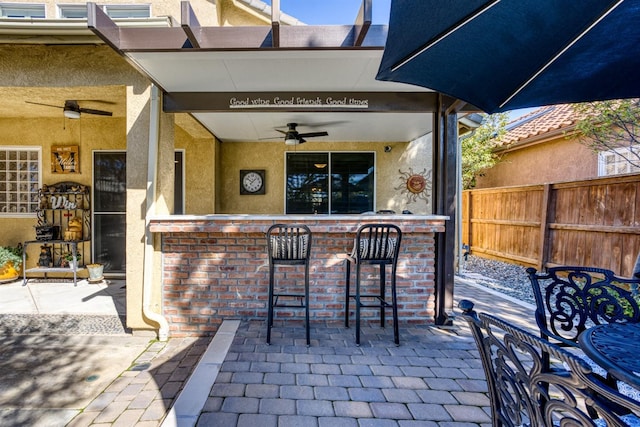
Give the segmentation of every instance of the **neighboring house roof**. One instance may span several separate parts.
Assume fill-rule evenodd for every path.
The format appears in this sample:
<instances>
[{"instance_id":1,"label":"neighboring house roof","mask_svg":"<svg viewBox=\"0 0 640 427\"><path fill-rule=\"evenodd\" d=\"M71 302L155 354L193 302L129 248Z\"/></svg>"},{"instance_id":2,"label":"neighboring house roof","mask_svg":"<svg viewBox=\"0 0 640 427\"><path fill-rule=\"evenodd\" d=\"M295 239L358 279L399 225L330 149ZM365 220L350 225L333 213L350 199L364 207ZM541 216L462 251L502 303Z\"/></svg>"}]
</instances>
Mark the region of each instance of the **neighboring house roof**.
<instances>
[{"instance_id":1,"label":"neighboring house roof","mask_svg":"<svg viewBox=\"0 0 640 427\"><path fill-rule=\"evenodd\" d=\"M560 105L547 106L537 109L507 124L507 132L501 139L500 144L501 148L505 149L517 145L543 139L552 135L556 135L573 129L577 122L581 118L574 110L572 104L558 104Z\"/></svg>"}]
</instances>

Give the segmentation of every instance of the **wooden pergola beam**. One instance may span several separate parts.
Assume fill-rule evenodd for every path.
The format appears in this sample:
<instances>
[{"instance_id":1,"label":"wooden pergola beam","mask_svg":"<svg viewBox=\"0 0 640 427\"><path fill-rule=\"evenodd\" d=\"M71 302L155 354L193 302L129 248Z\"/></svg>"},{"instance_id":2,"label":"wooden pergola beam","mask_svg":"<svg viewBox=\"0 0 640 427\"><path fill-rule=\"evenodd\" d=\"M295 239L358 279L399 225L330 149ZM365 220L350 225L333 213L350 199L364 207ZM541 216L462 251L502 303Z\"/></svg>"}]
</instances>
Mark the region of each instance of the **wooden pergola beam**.
<instances>
[{"instance_id":1,"label":"wooden pergola beam","mask_svg":"<svg viewBox=\"0 0 640 427\"><path fill-rule=\"evenodd\" d=\"M280 47L280 0L272 0L271 7L271 21L272 43L272 47L276 48Z\"/></svg>"},{"instance_id":2,"label":"wooden pergola beam","mask_svg":"<svg viewBox=\"0 0 640 427\"><path fill-rule=\"evenodd\" d=\"M354 46L360 46L362 45L370 27L372 22L372 0L363 0L363 1L354 25L354 29L356 34L354 44Z\"/></svg>"},{"instance_id":3,"label":"wooden pergola beam","mask_svg":"<svg viewBox=\"0 0 640 427\"><path fill-rule=\"evenodd\" d=\"M181 26L185 33L190 43L192 48L200 48L200 43L196 35L196 31L200 32L201 27L193 9L188 1L181 1Z\"/></svg>"}]
</instances>

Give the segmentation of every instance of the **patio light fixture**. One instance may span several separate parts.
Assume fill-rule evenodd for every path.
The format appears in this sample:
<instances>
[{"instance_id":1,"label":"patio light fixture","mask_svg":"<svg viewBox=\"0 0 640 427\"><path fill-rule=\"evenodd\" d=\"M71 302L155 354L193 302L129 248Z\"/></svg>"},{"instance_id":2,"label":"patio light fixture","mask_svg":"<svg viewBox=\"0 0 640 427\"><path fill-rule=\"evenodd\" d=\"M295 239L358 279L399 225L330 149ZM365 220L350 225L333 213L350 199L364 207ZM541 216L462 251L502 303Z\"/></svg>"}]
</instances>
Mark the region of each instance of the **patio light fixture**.
<instances>
[{"instance_id":1,"label":"patio light fixture","mask_svg":"<svg viewBox=\"0 0 640 427\"><path fill-rule=\"evenodd\" d=\"M67 108L65 105L64 110L64 112L63 113L66 118L73 119L79 119L81 115L80 111L77 111L73 109Z\"/></svg>"}]
</instances>

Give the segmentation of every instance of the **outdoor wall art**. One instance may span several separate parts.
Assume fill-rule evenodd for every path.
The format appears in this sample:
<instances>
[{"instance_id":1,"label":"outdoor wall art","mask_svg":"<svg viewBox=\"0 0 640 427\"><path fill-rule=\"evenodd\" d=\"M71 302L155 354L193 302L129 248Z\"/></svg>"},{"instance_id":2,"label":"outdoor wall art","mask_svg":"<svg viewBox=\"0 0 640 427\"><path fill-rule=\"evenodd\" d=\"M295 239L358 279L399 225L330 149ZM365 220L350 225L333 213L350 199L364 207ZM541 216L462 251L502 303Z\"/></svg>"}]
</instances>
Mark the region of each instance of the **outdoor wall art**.
<instances>
[{"instance_id":1,"label":"outdoor wall art","mask_svg":"<svg viewBox=\"0 0 640 427\"><path fill-rule=\"evenodd\" d=\"M75 146L52 146L51 151L51 172L63 174L72 173L79 173L80 169L79 158L79 148L76 144Z\"/></svg>"},{"instance_id":2,"label":"outdoor wall art","mask_svg":"<svg viewBox=\"0 0 640 427\"><path fill-rule=\"evenodd\" d=\"M411 168L406 172L399 170L400 175L399 179L402 183L394 189L398 190L403 195L407 196L407 202L411 203L415 202L419 199L428 200L431 194L431 183L430 178L431 170L427 171L426 169L419 173L415 173Z\"/></svg>"}]
</instances>

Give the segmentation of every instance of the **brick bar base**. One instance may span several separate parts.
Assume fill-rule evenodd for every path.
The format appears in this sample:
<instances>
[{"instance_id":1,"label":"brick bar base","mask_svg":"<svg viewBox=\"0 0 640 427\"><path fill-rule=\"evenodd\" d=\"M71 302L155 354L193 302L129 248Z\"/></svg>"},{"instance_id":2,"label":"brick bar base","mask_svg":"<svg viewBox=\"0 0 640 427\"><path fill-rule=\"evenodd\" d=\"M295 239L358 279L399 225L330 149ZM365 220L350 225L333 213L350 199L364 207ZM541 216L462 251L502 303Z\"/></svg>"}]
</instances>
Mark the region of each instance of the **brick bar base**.
<instances>
[{"instance_id":1,"label":"brick bar base","mask_svg":"<svg viewBox=\"0 0 640 427\"><path fill-rule=\"evenodd\" d=\"M269 226L275 223L305 223L313 233L310 274L310 298L311 320L343 320L345 307L344 261L337 256L351 251L356 230L361 224L387 222L399 225L403 233L397 273L397 286L400 323L423 324L432 323L434 314L435 264L435 233L444 231L445 217L403 215L363 216L253 216L212 215L204 217L176 216L157 218L151 221L151 232L161 233L163 261L163 315L169 320L171 337L200 336L213 335L224 319L263 320L267 315L268 268L265 233ZM303 266L276 269L276 286L302 286L304 275ZM276 310L276 319L303 319L304 310L281 308ZM378 266L363 266L364 294L368 282L377 284ZM363 321L378 319L378 309L362 309Z\"/></svg>"}]
</instances>

